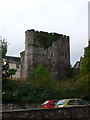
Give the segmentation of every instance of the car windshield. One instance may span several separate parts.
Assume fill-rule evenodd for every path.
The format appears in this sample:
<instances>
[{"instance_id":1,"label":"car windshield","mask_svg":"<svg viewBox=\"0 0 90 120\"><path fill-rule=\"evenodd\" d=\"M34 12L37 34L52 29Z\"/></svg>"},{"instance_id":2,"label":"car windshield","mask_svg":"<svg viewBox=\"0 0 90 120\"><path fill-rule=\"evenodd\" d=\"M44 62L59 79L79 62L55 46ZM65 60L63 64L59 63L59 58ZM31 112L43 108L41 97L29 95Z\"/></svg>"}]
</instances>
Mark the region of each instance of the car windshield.
<instances>
[{"instance_id":1,"label":"car windshield","mask_svg":"<svg viewBox=\"0 0 90 120\"><path fill-rule=\"evenodd\" d=\"M45 101L42 105L46 105L49 101Z\"/></svg>"},{"instance_id":2,"label":"car windshield","mask_svg":"<svg viewBox=\"0 0 90 120\"><path fill-rule=\"evenodd\" d=\"M61 100L55 105L63 105L64 104L66 100L64 99L65 100Z\"/></svg>"}]
</instances>

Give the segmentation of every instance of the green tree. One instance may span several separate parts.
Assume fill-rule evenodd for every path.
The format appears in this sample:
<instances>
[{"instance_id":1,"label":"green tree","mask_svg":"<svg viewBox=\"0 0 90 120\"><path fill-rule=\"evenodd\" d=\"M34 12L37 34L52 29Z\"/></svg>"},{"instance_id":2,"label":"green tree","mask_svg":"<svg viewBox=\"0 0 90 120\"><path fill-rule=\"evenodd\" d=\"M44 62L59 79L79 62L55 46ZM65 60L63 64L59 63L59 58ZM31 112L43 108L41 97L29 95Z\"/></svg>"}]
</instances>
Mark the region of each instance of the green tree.
<instances>
[{"instance_id":1,"label":"green tree","mask_svg":"<svg viewBox=\"0 0 90 120\"><path fill-rule=\"evenodd\" d=\"M7 42L4 38L2 41L2 58L5 58L7 51Z\"/></svg>"},{"instance_id":2,"label":"green tree","mask_svg":"<svg viewBox=\"0 0 90 120\"><path fill-rule=\"evenodd\" d=\"M71 65L67 67L66 70L66 77L68 78L72 78L73 76L73 71L74 73L72 66Z\"/></svg>"},{"instance_id":3,"label":"green tree","mask_svg":"<svg viewBox=\"0 0 90 120\"><path fill-rule=\"evenodd\" d=\"M90 72L90 40L89 40L88 44L89 42L88 47L87 46L84 50L84 57L82 58L81 65L80 75L84 75Z\"/></svg>"},{"instance_id":4,"label":"green tree","mask_svg":"<svg viewBox=\"0 0 90 120\"><path fill-rule=\"evenodd\" d=\"M9 77L15 74L16 72L16 70L14 69L9 69L9 61L5 61L5 59L7 51L7 42L4 38L2 41L2 47L1 45L2 49L2 79L5 78Z\"/></svg>"},{"instance_id":5,"label":"green tree","mask_svg":"<svg viewBox=\"0 0 90 120\"><path fill-rule=\"evenodd\" d=\"M38 80L42 79L46 78L44 79L49 79L50 74L49 73L49 69L45 67L46 66L39 64L41 65L37 66L37 68L33 68L30 72L29 76L29 80L36 80L37 79Z\"/></svg>"}]
</instances>

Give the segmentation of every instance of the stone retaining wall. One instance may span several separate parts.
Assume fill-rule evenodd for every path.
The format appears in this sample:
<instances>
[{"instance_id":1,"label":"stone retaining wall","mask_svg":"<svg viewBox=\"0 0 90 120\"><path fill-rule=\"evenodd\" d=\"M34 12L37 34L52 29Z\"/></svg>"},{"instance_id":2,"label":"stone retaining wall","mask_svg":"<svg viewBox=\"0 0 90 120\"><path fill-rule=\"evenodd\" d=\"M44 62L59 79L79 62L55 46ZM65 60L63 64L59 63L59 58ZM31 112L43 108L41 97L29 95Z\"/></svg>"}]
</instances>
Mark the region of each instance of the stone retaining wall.
<instances>
[{"instance_id":1,"label":"stone retaining wall","mask_svg":"<svg viewBox=\"0 0 90 120\"><path fill-rule=\"evenodd\" d=\"M90 111L90 106L82 106L84 107L78 106L80 107L71 107L65 108L45 109L37 109L39 108L33 109L27 109L17 110L13 110L3 111L2 114L2 120L90 120L90 113L89 115Z\"/></svg>"},{"instance_id":2,"label":"stone retaining wall","mask_svg":"<svg viewBox=\"0 0 90 120\"><path fill-rule=\"evenodd\" d=\"M36 108L40 108L40 107L42 103L38 103L24 104L14 104L10 103L12 104L2 104L2 110L9 110L22 109L27 109Z\"/></svg>"}]
</instances>

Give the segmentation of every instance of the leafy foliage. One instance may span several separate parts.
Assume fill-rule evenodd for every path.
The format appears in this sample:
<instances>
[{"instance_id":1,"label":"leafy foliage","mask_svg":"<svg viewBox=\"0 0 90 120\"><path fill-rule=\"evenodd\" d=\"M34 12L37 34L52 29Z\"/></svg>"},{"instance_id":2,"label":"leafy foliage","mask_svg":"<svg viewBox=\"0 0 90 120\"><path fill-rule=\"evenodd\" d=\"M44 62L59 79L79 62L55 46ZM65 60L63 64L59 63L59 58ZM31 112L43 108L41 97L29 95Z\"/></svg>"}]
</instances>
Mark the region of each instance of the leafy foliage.
<instances>
[{"instance_id":1,"label":"leafy foliage","mask_svg":"<svg viewBox=\"0 0 90 120\"><path fill-rule=\"evenodd\" d=\"M73 73L74 71L72 67L70 66L69 65L66 69L66 77L69 78L73 78Z\"/></svg>"},{"instance_id":2,"label":"leafy foliage","mask_svg":"<svg viewBox=\"0 0 90 120\"><path fill-rule=\"evenodd\" d=\"M89 71L90 73L90 39L89 41L88 48L87 46L84 50L84 57L82 58L81 65L80 75L84 75L88 73Z\"/></svg>"},{"instance_id":3,"label":"leafy foliage","mask_svg":"<svg viewBox=\"0 0 90 120\"><path fill-rule=\"evenodd\" d=\"M4 79L13 75L17 72L16 71L15 69L9 69L9 61L5 61L5 59L7 51L7 42L4 38L2 42L2 79Z\"/></svg>"},{"instance_id":4,"label":"leafy foliage","mask_svg":"<svg viewBox=\"0 0 90 120\"><path fill-rule=\"evenodd\" d=\"M5 58L7 51L7 41L4 39L3 38L2 45L2 58Z\"/></svg>"},{"instance_id":5,"label":"leafy foliage","mask_svg":"<svg viewBox=\"0 0 90 120\"><path fill-rule=\"evenodd\" d=\"M52 41L53 42L57 40L61 37L63 36L56 33L49 33L40 31L40 34L37 30L35 33L35 41L38 41L40 44L42 46L46 49L52 45Z\"/></svg>"},{"instance_id":6,"label":"leafy foliage","mask_svg":"<svg viewBox=\"0 0 90 120\"><path fill-rule=\"evenodd\" d=\"M39 64L41 65L37 66L37 68L33 68L30 72L28 80L35 80L38 79L36 80L43 79L49 79L49 75L50 77L49 73L49 69L44 66L45 65Z\"/></svg>"},{"instance_id":7,"label":"leafy foliage","mask_svg":"<svg viewBox=\"0 0 90 120\"><path fill-rule=\"evenodd\" d=\"M38 80L36 79L35 79L28 81L14 81L11 79L12 80L7 79L9 80L3 80L3 92L2 97L3 99L3 103L20 103L24 104L27 103L31 103L42 102L49 99L57 99L68 98L75 97L84 99L88 101L90 100L90 96L88 92L88 86L90 86L90 84L88 78L88 74L86 74L86 75L79 78L75 80L74 79L70 80L68 80L58 81L39 78Z\"/></svg>"}]
</instances>

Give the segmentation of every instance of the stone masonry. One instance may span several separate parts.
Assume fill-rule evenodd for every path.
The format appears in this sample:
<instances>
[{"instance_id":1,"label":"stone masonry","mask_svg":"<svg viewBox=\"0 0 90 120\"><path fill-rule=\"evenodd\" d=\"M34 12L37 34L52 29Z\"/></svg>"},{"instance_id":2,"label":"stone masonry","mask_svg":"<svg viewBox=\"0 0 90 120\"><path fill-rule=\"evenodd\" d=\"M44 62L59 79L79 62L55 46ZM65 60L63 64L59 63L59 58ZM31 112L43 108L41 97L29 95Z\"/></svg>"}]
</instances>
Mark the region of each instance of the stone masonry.
<instances>
[{"instance_id":1,"label":"stone masonry","mask_svg":"<svg viewBox=\"0 0 90 120\"><path fill-rule=\"evenodd\" d=\"M25 51L21 53L21 77L27 79L28 75L33 67L37 67L39 64L43 64L49 67L50 69L51 78L57 80L62 79L66 77L66 68L70 66L70 49L69 40L69 36L64 35L55 33L49 33L40 31L40 32L33 30L27 30L25 33ZM52 40L50 44L50 42L49 39ZM45 41L44 45L43 42L43 41Z\"/></svg>"},{"instance_id":2,"label":"stone masonry","mask_svg":"<svg viewBox=\"0 0 90 120\"><path fill-rule=\"evenodd\" d=\"M89 106L85 106L71 107L66 107L51 109L46 109L48 108L44 109L39 108L35 109L37 108L27 109L11 110L3 110L2 113L0 112L0 116L2 114L2 120L90 120L90 106L88 105Z\"/></svg>"}]
</instances>

